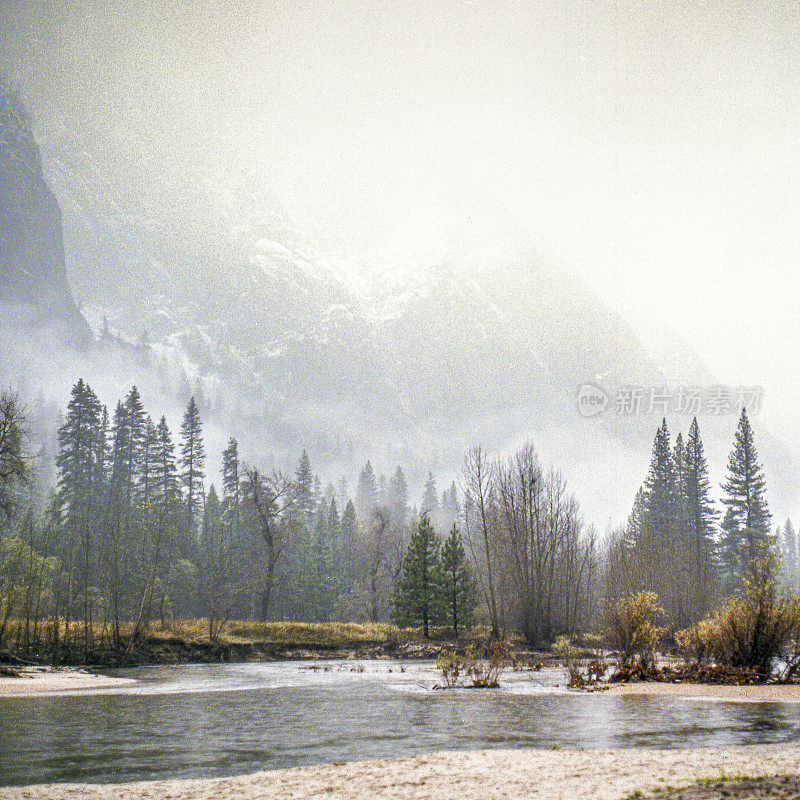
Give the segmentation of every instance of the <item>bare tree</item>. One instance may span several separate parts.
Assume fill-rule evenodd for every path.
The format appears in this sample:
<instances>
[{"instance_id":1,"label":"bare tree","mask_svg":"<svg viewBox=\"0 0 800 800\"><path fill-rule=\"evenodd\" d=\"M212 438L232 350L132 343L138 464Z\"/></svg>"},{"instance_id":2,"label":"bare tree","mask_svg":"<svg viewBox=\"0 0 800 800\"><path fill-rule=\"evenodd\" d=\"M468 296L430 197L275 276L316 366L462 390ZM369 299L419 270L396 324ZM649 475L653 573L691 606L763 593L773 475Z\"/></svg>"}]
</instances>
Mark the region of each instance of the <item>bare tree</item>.
<instances>
[{"instance_id":1,"label":"bare tree","mask_svg":"<svg viewBox=\"0 0 800 800\"><path fill-rule=\"evenodd\" d=\"M463 487L465 498L465 537L472 556L477 566L477 573L482 593L488 609L493 638L499 638L500 634L496 580L493 563L496 556L495 537L491 527L493 479L494 466L488 459L483 447L479 445L472 448L465 456L462 473Z\"/></svg>"},{"instance_id":2,"label":"bare tree","mask_svg":"<svg viewBox=\"0 0 800 800\"><path fill-rule=\"evenodd\" d=\"M260 595L260 616L265 622L268 618L270 598L275 582L276 565L284 549L285 542L281 535L280 524L282 514L294 498L294 487L291 481L275 471L267 477L261 475L257 469L244 465L245 478L244 495L250 505L254 522L266 548L266 563Z\"/></svg>"},{"instance_id":3,"label":"bare tree","mask_svg":"<svg viewBox=\"0 0 800 800\"><path fill-rule=\"evenodd\" d=\"M5 390L0 396L0 514L7 520L11 519L15 513L18 497L18 489L29 481L29 467L24 448L24 442L27 432L25 415L17 396Z\"/></svg>"},{"instance_id":4,"label":"bare tree","mask_svg":"<svg viewBox=\"0 0 800 800\"><path fill-rule=\"evenodd\" d=\"M496 473L499 530L507 568L513 584L521 618L521 628L530 644L538 644L551 638L558 631L568 629L574 624L577 616L574 606L576 594L584 594L592 571L590 561L594 548L584 537L577 502L569 492L562 477L555 470L544 473L534 448L529 444L522 448L505 464L499 466Z\"/></svg>"}]
</instances>

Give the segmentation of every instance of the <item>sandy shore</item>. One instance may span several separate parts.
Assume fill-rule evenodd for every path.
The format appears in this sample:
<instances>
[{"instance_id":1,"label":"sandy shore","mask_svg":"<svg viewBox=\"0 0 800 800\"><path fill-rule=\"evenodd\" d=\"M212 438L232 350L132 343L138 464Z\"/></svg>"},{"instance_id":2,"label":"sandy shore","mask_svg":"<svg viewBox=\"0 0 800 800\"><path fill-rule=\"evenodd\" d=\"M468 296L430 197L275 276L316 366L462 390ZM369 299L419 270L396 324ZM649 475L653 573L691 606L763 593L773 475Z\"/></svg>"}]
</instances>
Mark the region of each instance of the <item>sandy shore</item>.
<instances>
[{"instance_id":1,"label":"sandy shore","mask_svg":"<svg viewBox=\"0 0 800 800\"><path fill-rule=\"evenodd\" d=\"M771 685L737 686L683 683L637 682L614 685L603 694L628 696L637 695L675 697L686 697L702 699L725 700L741 702L800 702L800 685Z\"/></svg>"},{"instance_id":2,"label":"sandy shore","mask_svg":"<svg viewBox=\"0 0 800 800\"><path fill-rule=\"evenodd\" d=\"M136 681L129 678L118 678L94 674L81 669L63 668L55 669L48 667L32 667L19 670L20 677L0 677L0 696L34 694L49 692L58 692L79 689L101 689L112 688L127 685Z\"/></svg>"},{"instance_id":3,"label":"sandy shore","mask_svg":"<svg viewBox=\"0 0 800 800\"><path fill-rule=\"evenodd\" d=\"M672 750L509 750L436 753L422 756L272 771L225 779L160 781L110 785L47 785L0 789L1 800L180 800L301 800L408 800L422 798L429 800L485 800L498 797L507 800L619 800L634 791L685 784L701 777L740 774L773 774L800 771L800 749L795 745L766 745L758 746Z\"/></svg>"}]
</instances>

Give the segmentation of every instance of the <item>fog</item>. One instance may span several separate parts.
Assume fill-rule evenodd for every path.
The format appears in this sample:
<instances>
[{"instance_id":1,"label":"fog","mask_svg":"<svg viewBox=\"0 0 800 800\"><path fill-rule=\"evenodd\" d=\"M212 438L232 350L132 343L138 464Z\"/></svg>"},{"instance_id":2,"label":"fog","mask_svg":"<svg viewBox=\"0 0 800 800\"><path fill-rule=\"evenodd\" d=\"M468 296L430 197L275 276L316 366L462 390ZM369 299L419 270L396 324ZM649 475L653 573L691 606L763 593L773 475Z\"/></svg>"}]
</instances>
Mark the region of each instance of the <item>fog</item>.
<instances>
[{"instance_id":1,"label":"fog","mask_svg":"<svg viewBox=\"0 0 800 800\"><path fill-rule=\"evenodd\" d=\"M764 423L783 441L800 445L800 408L793 394L800 376L797 360L800 241L796 234L800 153L797 148L800 6L795 3L490 2L486 0L419 2L264 2L225 0L211 4L161 0L123 4L94 0L87 2L5 2L2 7L2 51L6 69L20 84L37 125L79 124L79 141L126 171L126 136L140 139L151 162L166 161L253 205L279 204L296 224L342 255L388 250L400 258L530 242L581 278L585 285L623 314L656 357L662 327L686 341L716 378L732 385L762 385L765 391Z\"/></svg>"}]
</instances>

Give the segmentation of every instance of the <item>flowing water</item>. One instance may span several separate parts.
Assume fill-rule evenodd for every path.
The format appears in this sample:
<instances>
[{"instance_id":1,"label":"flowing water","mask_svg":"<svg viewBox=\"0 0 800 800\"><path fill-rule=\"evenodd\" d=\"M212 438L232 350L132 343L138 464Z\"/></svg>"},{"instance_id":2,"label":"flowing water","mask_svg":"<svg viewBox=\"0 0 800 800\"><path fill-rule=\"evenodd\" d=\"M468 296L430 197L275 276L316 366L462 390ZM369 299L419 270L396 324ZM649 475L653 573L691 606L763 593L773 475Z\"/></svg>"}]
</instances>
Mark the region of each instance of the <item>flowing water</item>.
<instances>
[{"instance_id":1,"label":"flowing water","mask_svg":"<svg viewBox=\"0 0 800 800\"><path fill-rule=\"evenodd\" d=\"M481 749L503 747L676 747L800 741L800 704L715 702L695 699L610 696L569 692L557 685L564 682L563 669L503 673L501 689L432 691L439 677L433 663L378 661L333 661L311 664L295 662L167 666L119 670L113 674L136 678L138 683L100 693L76 691L51 695L0 698L0 785L61 781L110 782L186 777L218 777L283 767L420 753L440 749Z\"/></svg>"}]
</instances>

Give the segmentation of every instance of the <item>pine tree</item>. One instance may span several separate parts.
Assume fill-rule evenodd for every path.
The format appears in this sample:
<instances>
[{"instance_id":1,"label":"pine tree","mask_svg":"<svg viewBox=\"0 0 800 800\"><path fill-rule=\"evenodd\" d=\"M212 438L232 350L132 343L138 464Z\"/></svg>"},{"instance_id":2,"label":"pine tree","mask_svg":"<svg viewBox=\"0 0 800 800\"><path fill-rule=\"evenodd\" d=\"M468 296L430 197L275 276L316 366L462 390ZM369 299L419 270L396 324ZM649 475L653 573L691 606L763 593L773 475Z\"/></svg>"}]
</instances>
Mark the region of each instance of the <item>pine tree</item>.
<instances>
[{"instance_id":1,"label":"pine tree","mask_svg":"<svg viewBox=\"0 0 800 800\"><path fill-rule=\"evenodd\" d=\"M241 504L240 500L241 484L239 472L238 444L236 438L230 438L228 444L222 455L223 459L222 473L223 477L223 501L225 516L235 535L235 540L238 541L240 537Z\"/></svg>"},{"instance_id":2,"label":"pine tree","mask_svg":"<svg viewBox=\"0 0 800 800\"><path fill-rule=\"evenodd\" d=\"M314 512L315 507L314 488L314 478L311 467L309 457L305 448L302 452L295 477L295 482L296 502L298 507L306 516L307 520L310 520Z\"/></svg>"},{"instance_id":3,"label":"pine tree","mask_svg":"<svg viewBox=\"0 0 800 800\"><path fill-rule=\"evenodd\" d=\"M438 493L435 479L431 471L429 472L426 481L422 498L421 511L422 514L435 514L439 509L439 504Z\"/></svg>"},{"instance_id":4,"label":"pine tree","mask_svg":"<svg viewBox=\"0 0 800 800\"><path fill-rule=\"evenodd\" d=\"M341 525L341 520L336 502L335 496L332 496L327 507L327 533L330 543L332 554L332 568L341 586L344 577L343 568L346 563L346 557L344 552Z\"/></svg>"},{"instance_id":5,"label":"pine tree","mask_svg":"<svg viewBox=\"0 0 800 800\"><path fill-rule=\"evenodd\" d=\"M143 450L140 480L140 491L144 509L148 513L149 507L154 495L154 480L160 456L160 446L157 428L148 414L145 425L145 442Z\"/></svg>"},{"instance_id":6,"label":"pine tree","mask_svg":"<svg viewBox=\"0 0 800 800\"><path fill-rule=\"evenodd\" d=\"M125 504L128 495L128 488L132 482L131 466L129 456L131 449L129 441L130 435L130 429L127 410L121 401L118 401L112 420L110 435L112 439L111 474L111 487L116 504L122 508Z\"/></svg>"},{"instance_id":7,"label":"pine tree","mask_svg":"<svg viewBox=\"0 0 800 800\"><path fill-rule=\"evenodd\" d=\"M367 461L359 476L356 495L356 508L357 514L360 520L365 521L369 519L378 502L378 496L376 478L370 461Z\"/></svg>"},{"instance_id":8,"label":"pine tree","mask_svg":"<svg viewBox=\"0 0 800 800\"><path fill-rule=\"evenodd\" d=\"M396 530L403 530L409 513L409 492L406 480L402 468L398 465L389 483L387 491L387 503L391 511L393 524Z\"/></svg>"},{"instance_id":9,"label":"pine tree","mask_svg":"<svg viewBox=\"0 0 800 800\"><path fill-rule=\"evenodd\" d=\"M443 599L448 623L452 624L454 636L458 637L459 627L466 628L470 626L472 614L476 604L475 586L469 563L466 557L460 533L458 527L454 524L442 547L441 555L442 565L442 585Z\"/></svg>"},{"instance_id":10,"label":"pine tree","mask_svg":"<svg viewBox=\"0 0 800 800\"><path fill-rule=\"evenodd\" d=\"M96 496L100 498L105 496L108 484L111 453L109 438L109 418L107 406L102 406L99 431L95 441L95 465L93 483Z\"/></svg>"},{"instance_id":11,"label":"pine tree","mask_svg":"<svg viewBox=\"0 0 800 800\"><path fill-rule=\"evenodd\" d=\"M787 587L792 591L796 591L800 590L800 565L798 549L798 539L791 520L787 518L782 529L779 536L784 574L786 579Z\"/></svg>"},{"instance_id":12,"label":"pine tree","mask_svg":"<svg viewBox=\"0 0 800 800\"><path fill-rule=\"evenodd\" d=\"M127 463L124 493L126 505L129 509L138 493L137 489L140 484L145 456L147 431L146 417L138 390L134 385L124 401L125 417L127 428L127 435L125 439L126 448L124 453L124 457Z\"/></svg>"},{"instance_id":13,"label":"pine tree","mask_svg":"<svg viewBox=\"0 0 800 800\"><path fill-rule=\"evenodd\" d=\"M655 437L649 472L645 482L645 514L652 534L660 539L662 547L670 543L673 537L678 505L675 465L670 446L670 437L665 418Z\"/></svg>"},{"instance_id":14,"label":"pine tree","mask_svg":"<svg viewBox=\"0 0 800 800\"><path fill-rule=\"evenodd\" d=\"M315 510L322 504L324 496L323 495L321 480L319 476L315 476L314 480L313 489L313 507Z\"/></svg>"},{"instance_id":15,"label":"pine tree","mask_svg":"<svg viewBox=\"0 0 800 800\"><path fill-rule=\"evenodd\" d=\"M443 617L443 607L441 545L427 515L423 515L417 528L412 535L403 559L401 572L396 589L394 603L395 613L398 625L404 626L422 624L425 638L429 638L430 625L439 622Z\"/></svg>"},{"instance_id":16,"label":"pine tree","mask_svg":"<svg viewBox=\"0 0 800 800\"><path fill-rule=\"evenodd\" d=\"M196 517L198 503L203 493L203 485L205 454L202 436L202 427L197 406L192 396L188 404L181 427L181 452L182 482L185 494L187 527L193 533L196 529Z\"/></svg>"},{"instance_id":17,"label":"pine tree","mask_svg":"<svg viewBox=\"0 0 800 800\"><path fill-rule=\"evenodd\" d=\"M354 580L356 576L356 553L358 534L358 522L354 504L352 500L348 500L343 513L340 525L340 535L341 559L342 570L349 580Z\"/></svg>"},{"instance_id":18,"label":"pine tree","mask_svg":"<svg viewBox=\"0 0 800 800\"><path fill-rule=\"evenodd\" d=\"M157 457L153 469L153 479L154 489L161 502L166 506L177 503L177 491L178 483L176 462L173 443L170 430L164 416L162 416L156 429L157 441Z\"/></svg>"},{"instance_id":19,"label":"pine tree","mask_svg":"<svg viewBox=\"0 0 800 800\"><path fill-rule=\"evenodd\" d=\"M73 592L83 590L84 647L88 648L91 629L90 586L96 554L94 531L96 527L98 488L98 458L101 450L100 438L103 434L101 406L94 392L81 378L73 388L65 419L58 432L59 450L57 459L58 477L58 490L56 504L60 512L66 535L64 563L69 573L66 623L68 628L74 599ZM75 585L74 577L76 560L80 563L79 586ZM80 557L75 553L80 545Z\"/></svg>"},{"instance_id":20,"label":"pine tree","mask_svg":"<svg viewBox=\"0 0 800 800\"><path fill-rule=\"evenodd\" d=\"M328 509L328 524L330 530L338 532L341 526L341 521L339 515L335 497L332 497Z\"/></svg>"},{"instance_id":21,"label":"pine tree","mask_svg":"<svg viewBox=\"0 0 800 800\"><path fill-rule=\"evenodd\" d=\"M442 510L455 524L461 517L462 512L459 500L457 487L454 480L449 490L445 490L442 495Z\"/></svg>"},{"instance_id":22,"label":"pine tree","mask_svg":"<svg viewBox=\"0 0 800 800\"><path fill-rule=\"evenodd\" d=\"M218 622L220 617L224 618L227 610L226 595L230 551L229 540L223 522L223 508L213 484L209 488L204 504L201 545L201 572L200 576L206 608L205 613L209 621L209 639L214 642L218 632Z\"/></svg>"},{"instance_id":23,"label":"pine tree","mask_svg":"<svg viewBox=\"0 0 800 800\"><path fill-rule=\"evenodd\" d=\"M753 431L744 407L741 414L728 464L728 477L723 485L725 512L722 525L721 549L728 579L731 584L752 574L770 546L771 518L766 499L766 480L754 443Z\"/></svg>"},{"instance_id":24,"label":"pine tree","mask_svg":"<svg viewBox=\"0 0 800 800\"><path fill-rule=\"evenodd\" d=\"M100 403L90 386L80 379L72 389L66 417L58 432L59 450L56 464L59 472L58 485L58 500L65 521L69 524L82 522L91 511L90 503L98 478L98 466L104 450L102 441L103 431L103 418Z\"/></svg>"},{"instance_id":25,"label":"pine tree","mask_svg":"<svg viewBox=\"0 0 800 800\"><path fill-rule=\"evenodd\" d=\"M686 545L680 529L680 502L675 457L671 448L669 431L665 418L655 435L649 471L644 484L637 495L621 544L615 554L623 575L623 588L627 591L637 591L643 588L657 592L671 619L680 624L688 623L689 612L685 581L679 581L677 576L685 569ZM680 458L684 458L682 438L679 448Z\"/></svg>"},{"instance_id":26,"label":"pine tree","mask_svg":"<svg viewBox=\"0 0 800 800\"><path fill-rule=\"evenodd\" d=\"M705 454L697 420L693 418L684 452L684 463L682 471L682 489L681 493L683 516L687 519L693 591L697 603L696 612L697 619L703 616L710 610L710 594L717 576L716 545L715 537L716 513L710 497L710 485Z\"/></svg>"}]
</instances>

